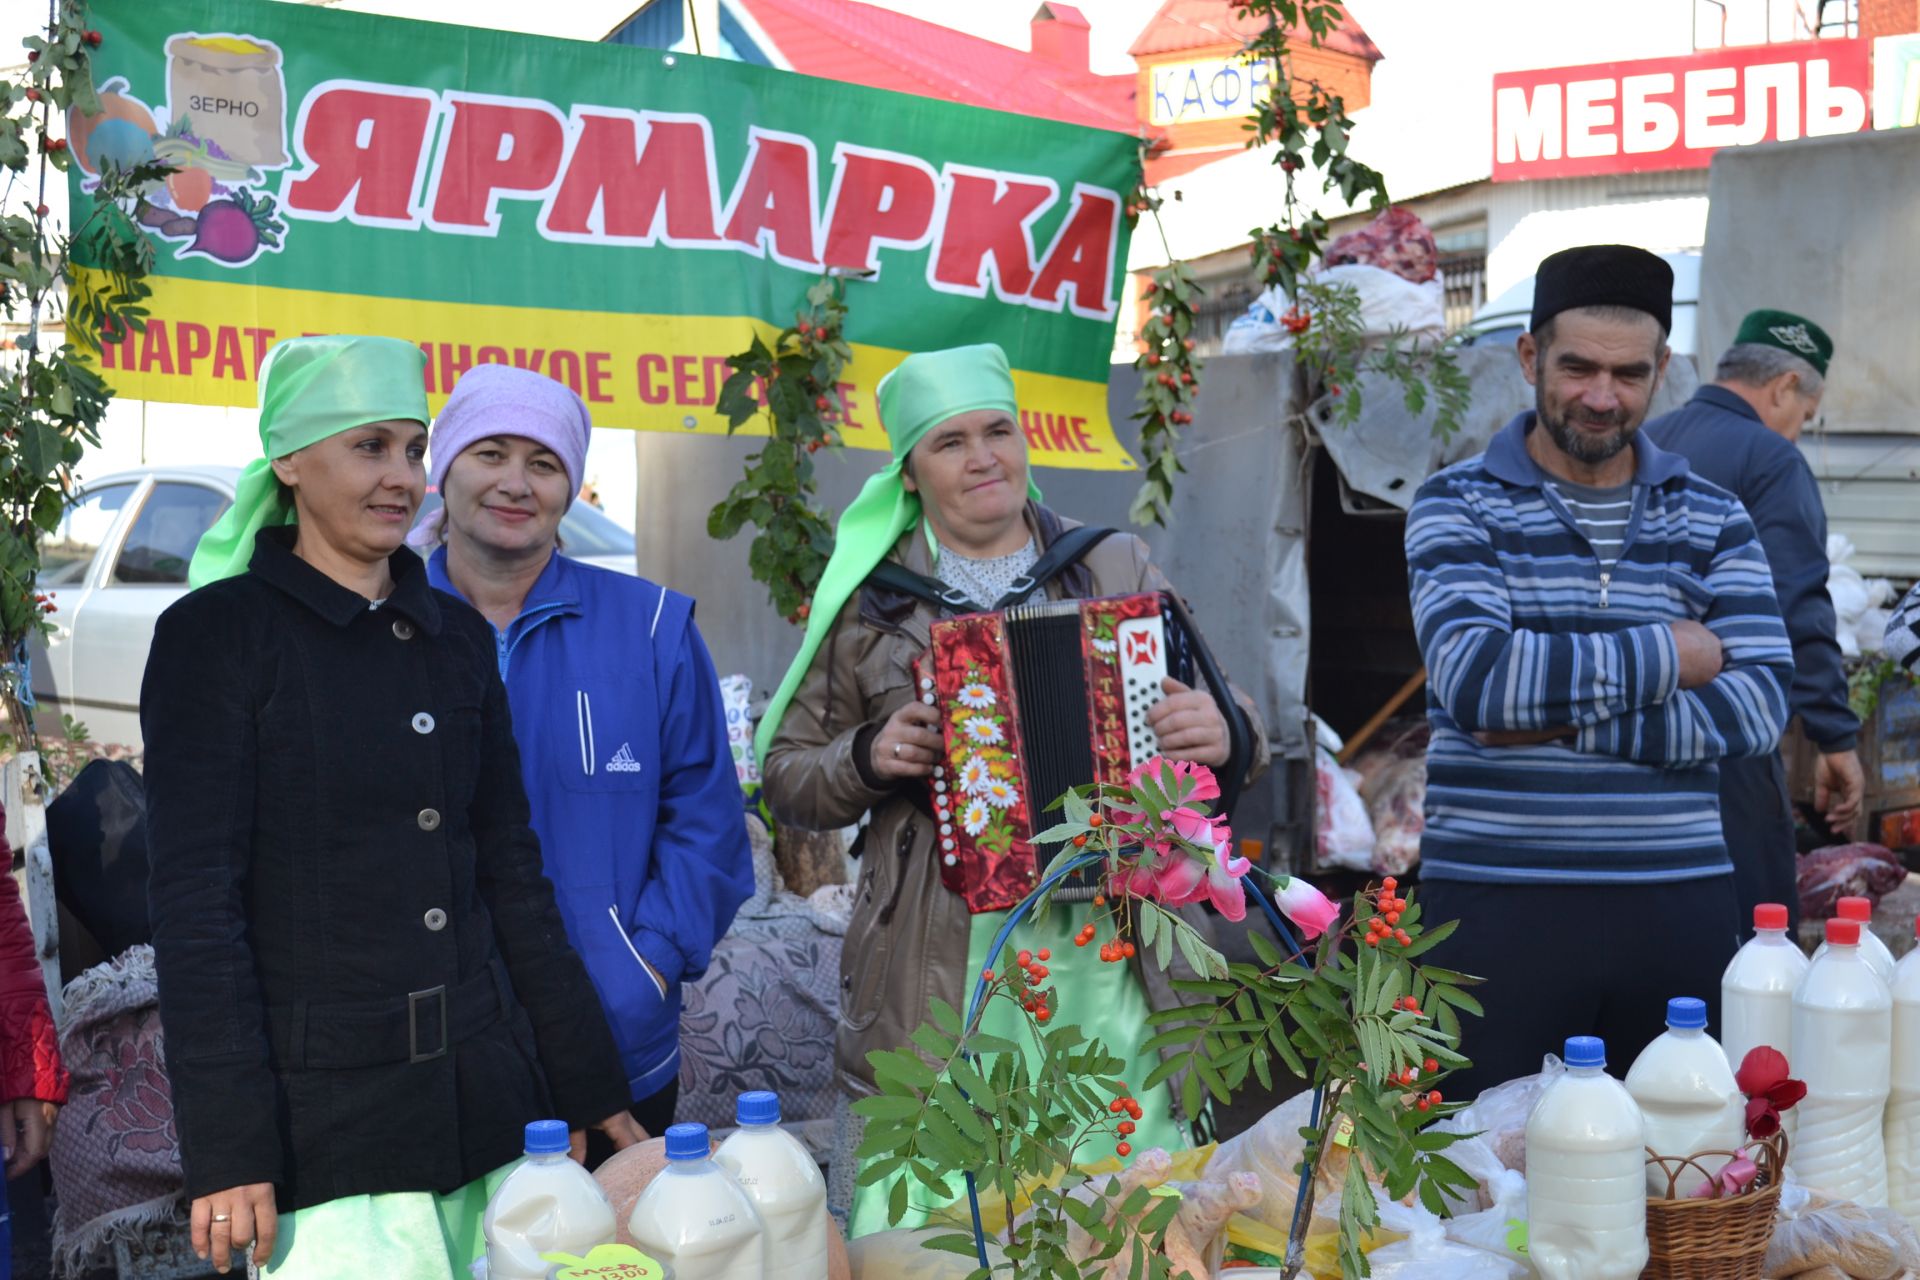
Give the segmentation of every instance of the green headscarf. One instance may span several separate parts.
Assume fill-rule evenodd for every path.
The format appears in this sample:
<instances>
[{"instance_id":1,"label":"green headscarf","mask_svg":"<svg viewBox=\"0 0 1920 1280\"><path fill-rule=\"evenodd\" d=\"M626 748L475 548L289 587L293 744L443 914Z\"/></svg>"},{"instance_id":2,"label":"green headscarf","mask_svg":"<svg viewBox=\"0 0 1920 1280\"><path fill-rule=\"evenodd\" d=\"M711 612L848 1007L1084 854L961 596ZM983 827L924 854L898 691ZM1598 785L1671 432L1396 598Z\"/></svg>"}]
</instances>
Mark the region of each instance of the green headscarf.
<instances>
[{"instance_id":1,"label":"green headscarf","mask_svg":"<svg viewBox=\"0 0 1920 1280\"><path fill-rule=\"evenodd\" d=\"M755 736L756 755L763 763L782 717L824 639L845 604L922 513L919 497L905 489L901 477L906 457L929 430L955 416L975 410L997 409L1017 418L1015 391L1007 356L997 344L979 344L911 355L882 379L876 391L881 421L892 445L893 461L869 480L838 521L834 551L814 595L801 647L767 708ZM1036 501L1042 497L1029 472L1028 493Z\"/></svg>"},{"instance_id":2,"label":"green headscarf","mask_svg":"<svg viewBox=\"0 0 1920 1280\"><path fill-rule=\"evenodd\" d=\"M366 336L330 335L289 339L274 346L261 370L259 431L264 456L245 467L237 486L234 504L197 545L189 570L189 585L195 588L246 572L258 530L296 522L293 499L273 473L270 462L360 425L395 420L430 421L424 385L425 356L418 346L398 339Z\"/></svg>"}]
</instances>

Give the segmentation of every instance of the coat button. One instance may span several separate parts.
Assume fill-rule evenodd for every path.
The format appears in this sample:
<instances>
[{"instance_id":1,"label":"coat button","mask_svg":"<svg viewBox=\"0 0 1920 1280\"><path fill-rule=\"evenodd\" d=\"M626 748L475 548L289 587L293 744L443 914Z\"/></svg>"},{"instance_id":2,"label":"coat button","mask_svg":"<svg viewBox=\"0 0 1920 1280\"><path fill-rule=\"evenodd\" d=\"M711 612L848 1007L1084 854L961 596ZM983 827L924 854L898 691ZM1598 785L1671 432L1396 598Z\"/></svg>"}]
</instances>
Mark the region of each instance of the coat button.
<instances>
[{"instance_id":1,"label":"coat button","mask_svg":"<svg viewBox=\"0 0 1920 1280\"><path fill-rule=\"evenodd\" d=\"M432 733L436 723L434 718L431 714L423 712L415 715L411 720L412 727L416 733L423 735Z\"/></svg>"},{"instance_id":2,"label":"coat button","mask_svg":"<svg viewBox=\"0 0 1920 1280\"><path fill-rule=\"evenodd\" d=\"M437 907L429 910L424 914L423 923L429 931L437 932L442 930L448 921L445 911Z\"/></svg>"},{"instance_id":3,"label":"coat button","mask_svg":"<svg viewBox=\"0 0 1920 1280\"><path fill-rule=\"evenodd\" d=\"M403 619L396 619L392 625L392 631L395 637L403 641L410 640L416 634L413 624Z\"/></svg>"},{"instance_id":4,"label":"coat button","mask_svg":"<svg viewBox=\"0 0 1920 1280\"><path fill-rule=\"evenodd\" d=\"M420 811L417 817L418 825L421 830L430 832L436 830L441 822L441 815L436 809L426 808Z\"/></svg>"}]
</instances>

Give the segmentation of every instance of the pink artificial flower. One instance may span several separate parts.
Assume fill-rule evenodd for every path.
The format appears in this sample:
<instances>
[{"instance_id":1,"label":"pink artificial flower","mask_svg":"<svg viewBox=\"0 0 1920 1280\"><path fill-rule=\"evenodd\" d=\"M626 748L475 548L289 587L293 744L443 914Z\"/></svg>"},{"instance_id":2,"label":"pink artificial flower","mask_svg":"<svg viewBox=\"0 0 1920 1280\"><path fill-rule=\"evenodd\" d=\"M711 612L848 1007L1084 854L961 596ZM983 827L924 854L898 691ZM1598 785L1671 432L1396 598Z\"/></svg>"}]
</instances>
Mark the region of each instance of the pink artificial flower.
<instances>
[{"instance_id":1,"label":"pink artificial flower","mask_svg":"<svg viewBox=\"0 0 1920 1280\"><path fill-rule=\"evenodd\" d=\"M1230 856L1231 840L1223 840L1215 846L1214 864L1207 872L1207 893L1214 905L1227 920L1235 922L1243 921L1246 913L1246 893L1242 880L1252 866L1247 858Z\"/></svg>"},{"instance_id":2,"label":"pink artificial flower","mask_svg":"<svg viewBox=\"0 0 1920 1280\"><path fill-rule=\"evenodd\" d=\"M1108 877L1108 893L1115 897L1151 898L1156 896L1156 884L1153 872L1138 863Z\"/></svg>"},{"instance_id":3,"label":"pink artificial flower","mask_svg":"<svg viewBox=\"0 0 1920 1280\"><path fill-rule=\"evenodd\" d=\"M1275 901L1280 911L1300 929L1306 940L1311 941L1325 932L1339 917L1340 909L1322 893L1302 879L1290 876L1275 893Z\"/></svg>"},{"instance_id":4,"label":"pink artificial flower","mask_svg":"<svg viewBox=\"0 0 1920 1280\"><path fill-rule=\"evenodd\" d=\"M1201 863L1183 852L1176 851L1163 857L1160 865L1153 874L1154 886L1153 896L1165 906L1176 907L1200 900L1208 894L1208 876Z\"/></svg>"},{"instance_id":5,"label":"pink artificial flower","mask_svg":"<svg viewBox=\"0 0 1920 1280\"><path fill-rule=\"evenodd\" d=\"M1163 824L1171 829L1181 840L1203 849L1211 849L1225 834L1221 826L1225 819L1208 816L1183 806L1162 813L1161 818Z\"/></svg>"},{"instance_id":6,"label":"pink artificial flower","mask_svg":"<svg viewBox=\"0 0 1920 1280\"><path fill-rule=\"evenodd\" d=\"M1741 1194L1753 1183L1759 1171L1756 1163L1745 1155L1738 1155L1726 1164L1718 1173L1695 1189L1691 1194L1692 1198L1730 1198Z\"/></svg>"},{"instance_id":7,"label":"pink artificial flower","mask_svg":"<svg viewBox=\"0 0 1920 1280\"><path fill-rule=\"evenodd\" d=\"M1181 799L1197 802L1218 799L1221 793L1216 777L1208 766L1185 761L1170 760L1163 756L1156 756L1130 772L1127 779L1129 789L1137 787L1142 778L1150 778L1172 797L1177 795L1179 783L1191 780L1195 784L1193 790ZM1172 777L1166 776L1169 769Z\"/></svg>"}]
</instances>

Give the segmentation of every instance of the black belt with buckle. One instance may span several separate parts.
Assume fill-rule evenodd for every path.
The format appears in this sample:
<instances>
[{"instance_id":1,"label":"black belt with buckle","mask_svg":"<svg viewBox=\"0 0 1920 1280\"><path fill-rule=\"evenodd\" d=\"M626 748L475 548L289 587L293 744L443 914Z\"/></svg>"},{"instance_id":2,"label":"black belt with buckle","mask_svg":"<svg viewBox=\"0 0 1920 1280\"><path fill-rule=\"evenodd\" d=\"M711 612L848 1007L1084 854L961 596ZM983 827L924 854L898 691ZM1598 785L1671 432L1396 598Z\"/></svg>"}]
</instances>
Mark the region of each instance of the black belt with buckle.
<instances>
[{"instance_id":1,"label":"black belt with buckle","mask_svg":"<svg viewBox=\"0 0 1920 1280\"><path fill-rule=\"evenodd\" d=\"M405 997L363 1002L297 1003L267 1007L266 1022L273 1063L281 1069L347 1069L402 1063L421 1064L445 1057L451 1047L496 1024L512 1006L511 989L497 960L482 974L452 986L440 985L408 993Z\"/></svg>"}]
</instances>

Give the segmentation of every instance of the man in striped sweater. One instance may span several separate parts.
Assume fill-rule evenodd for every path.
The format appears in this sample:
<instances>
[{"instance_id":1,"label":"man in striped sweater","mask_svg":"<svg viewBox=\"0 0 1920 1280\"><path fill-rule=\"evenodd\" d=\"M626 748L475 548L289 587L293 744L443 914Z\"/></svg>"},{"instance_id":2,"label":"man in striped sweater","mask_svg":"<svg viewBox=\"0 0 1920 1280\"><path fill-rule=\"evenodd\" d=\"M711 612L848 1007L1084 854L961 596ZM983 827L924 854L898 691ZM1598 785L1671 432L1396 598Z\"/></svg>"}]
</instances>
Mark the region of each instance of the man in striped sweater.
<instances>
[{"instance_id":1,"label":"man in striped sweater","mask_svg":"<svg viewBox=\"0 0 1920 1280\"><path fill-rule=\"evenodd\" d=\"M1716 761L1773 751L1784 723L1792 662L1763 551L1740 503L1637 434L1668 360L1672 271L1656 256L1626 246L1587 246L1551 256L1539 268L1531 328L1517 346L1537 407L1512 421L1482 454L1429 478L1412 504L1405 533L1413 613L1429 676L1429 783L1421 857L1426 919L1463 922L1437 959L1485 978L1486 1019L1465 1029L1463 1050L1477 1065L1454 1085L1463 1095L1532 1070L1570 1034L1600 1034L1621 1069L1661 1030L1668 997L1694 994L1717 1006L1720 974L1737 945L1739 921L1718 809Z\"/></svg>"}]
</instances>

